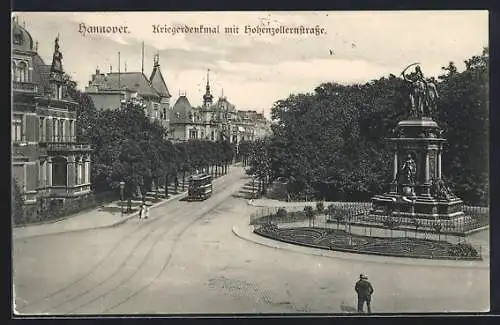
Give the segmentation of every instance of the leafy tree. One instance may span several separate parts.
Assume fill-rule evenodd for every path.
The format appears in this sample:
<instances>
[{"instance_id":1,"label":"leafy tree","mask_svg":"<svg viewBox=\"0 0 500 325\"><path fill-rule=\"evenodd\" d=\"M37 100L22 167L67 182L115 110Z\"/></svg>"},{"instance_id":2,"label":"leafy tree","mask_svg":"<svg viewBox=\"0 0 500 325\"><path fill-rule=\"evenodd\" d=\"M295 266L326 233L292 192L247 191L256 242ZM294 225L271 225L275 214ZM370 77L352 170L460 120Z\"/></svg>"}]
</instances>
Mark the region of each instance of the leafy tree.
<instances>
[{"instance_id":1,"label":"leafy tree","mask_svg":"<svg viewBox=\"0 0 500 325\"><path fill-rule=\"evenodd\" d=\"M318 86L313 93L295 94L276 102L272 109L272 117L275 122L272 128L273 134L266 145L270 179L284 177L288 179L288 192L294 196L301 196L311 191L318 200L368 200L373 194L385 191L392 180L391 152L386 140L399 120L406 118L405 108L409 105L406 85L401 78L391 75L364 84L342 85L334 83L325 83ZM471 204L487 204L488 194L488 122L489 108L488 95L489 65L488 48L482 54L465 61L467 69L460 73L452 62L443 68L444 74L436 81L439 93L438 114L435 118L444 130L449 146L443 157L443 171L458 195Z\"/></svg>"},{"instance_id":2,"label":"leafy tree","mask_svg":"<svg viewBox=\"0 0 500 325\"><path fill-rule=\"evenodd\" d=\"M316 204L316 208L318 212L319 213L323 213L324 209L325 209L324 204L322 201L318 201Z\"/></svg>"},{"instance_id":3,"label":"leafy tree","mask_svg":"<svg viewBox=\"0 0 500 325\"><path fill-rule=\"evenodd\" d=\"M14 177L12 180L12 190L11 194L12 198L11 200L12 204L12 213L13 223L16 224L22 223L24 219L24 200L22 196L21 191L16 179Z\"/></svg>"},{"instance_id":4,"label":"leafy tree","mask_svg":"<svg viewBox=\"0 0 500 325\"><path fill-rule=\"evenodd\" d=\"M475 56L465 62L467 69L462 72L458 72L454 69L447 68L445 74L439 78L443 81L438 84L438 90L440 95L439 108L439 123L443 127L448 143L443 159L443 173L447 176L451 186L455 189L456 194L469 204L487 205L489 194L489 170L488 166L489 156L488 134L489 116L489 54L486 47L481 56Z\"/></svg>"},{"instance_id":5,"label":"leafy tree","mask_svg":"<svg viewBox=\"0 0 500 325\"><path fill-rule=\"evenodd\" d=\"M415 239L417 236L418 227L419 229L422 225L419 219L414 218L413 220L412 218L412 223L415 228Z\"/></svg>"},{"instance_id":6,"label":"leafy tree","mask_svg":"<svg viewBox=\"0 0 500 325\"><path fill-rule=\"evenodd\" d=\"M309 227L314 226L314 211L313 207L309 206L305 206L304 208L304 212L309 221Z\"/></svg>"},{"instance_id":7,"label":"leafy tree","mask_svg":"<svg viewBox=\"0 0 500 325\"><path fill-rule=\"evenodd\" d=\"M438 235L438 240L440 240L440 236L443 226L440 222L437 221L433 223L432 226L434 230Z\"/></svg>"}]
</instances>

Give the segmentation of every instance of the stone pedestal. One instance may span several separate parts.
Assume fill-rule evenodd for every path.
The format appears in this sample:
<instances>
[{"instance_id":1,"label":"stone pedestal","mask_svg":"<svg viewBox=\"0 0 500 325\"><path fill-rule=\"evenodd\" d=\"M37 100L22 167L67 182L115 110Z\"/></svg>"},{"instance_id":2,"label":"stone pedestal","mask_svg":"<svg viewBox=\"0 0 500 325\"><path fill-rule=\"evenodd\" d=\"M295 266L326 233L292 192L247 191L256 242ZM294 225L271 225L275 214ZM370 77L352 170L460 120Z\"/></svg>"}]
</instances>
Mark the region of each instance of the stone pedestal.
<instances>
[{"instance_id":1,"label":"stone pedestal","mask_svg":"<svg viewBox=\"0 0 500 325\"><path fill-rule=\"evenodd\" d=\"M395 130L393 137L388 139L393 145L394 162L393 179L389 193L377 195L372 198L372 206L371 215L388 215L392 213L393 217L408 218L437 219L447 220L464 217L462 200L452 195L443 195L443 191L436 192L437 184L442 180L441 158L443 146L446 140L440 136L442 132L437 123L429 118L422 118L411 120L404 120L399 122ZM402 167L411 158L416 168L415 173L409 178Z\"/></svg>"}]
</instances>

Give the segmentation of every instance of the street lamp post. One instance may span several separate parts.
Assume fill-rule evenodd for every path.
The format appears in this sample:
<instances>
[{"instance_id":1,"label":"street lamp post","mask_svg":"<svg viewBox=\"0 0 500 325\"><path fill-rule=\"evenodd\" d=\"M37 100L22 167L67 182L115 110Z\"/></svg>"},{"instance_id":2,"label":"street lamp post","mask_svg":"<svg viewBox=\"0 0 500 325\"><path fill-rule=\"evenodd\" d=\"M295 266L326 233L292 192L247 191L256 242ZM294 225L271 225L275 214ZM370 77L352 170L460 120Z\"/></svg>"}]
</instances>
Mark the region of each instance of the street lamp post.
<instances>
[{"instance_id":1,"label":"street lamp post","mask_svg":"<svg viewBox=\"0 0 500 325\"><path fill-rule=\"evenodd\" d=\"M124 198L124 194L125 182L121 181L120 184L120 189L121 205L121 215L123 218L123 212Z\"/></svg>"}]
</instances>

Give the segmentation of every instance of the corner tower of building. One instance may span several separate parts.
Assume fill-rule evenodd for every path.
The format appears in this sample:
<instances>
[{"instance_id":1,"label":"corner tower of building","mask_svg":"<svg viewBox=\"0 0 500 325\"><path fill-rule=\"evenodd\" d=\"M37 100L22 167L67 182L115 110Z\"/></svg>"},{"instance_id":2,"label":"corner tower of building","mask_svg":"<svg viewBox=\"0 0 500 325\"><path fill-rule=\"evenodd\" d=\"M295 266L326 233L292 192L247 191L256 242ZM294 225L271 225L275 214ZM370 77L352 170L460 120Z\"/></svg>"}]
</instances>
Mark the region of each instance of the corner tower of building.
<instances>
[{"instance_id":1,"label":"corner tower of building","mask_svg":"<svg viewBox=\"0 0 500 325\"><path fill-rule=\"evenodd\" d=\"M70 211L91 196L90 181L91 157L91 149L89 145L78 142L76 136L77 111L79 104L67 87L74 87L63 71L62 54L59 50L59 36L55 40L51 64L45 64L43 59L37 54L37 47L28 31L14 19L12 23L12 100L11 135L12 149L11 158L13 179L18 185L24 201L23 212L24 222L41 219L55 209L66 208Z\"/></svg>"},{"instance_id":2,"label":"corner tower of building","mask_svg":"<svg viewBox=\"0 0 500 325\"><path fill-rule=\"evenodd\" d=\"M169 91L164 78L161 72L159 58L159 54L155 54L153 62L153 70L149 79L151 85L157 92L160 96L161 115L162 123L168 130L169 126L169 120L170 98L172 97Z\"/></svg>"},{"instance_id":3,"label":"corner tower of building","mask_svg":"<svg viewBox=\"0 0 500 325\"><path fill-rule=\"evenodd\" d=\"M207 80L206 91L203 97L203 106L204 108L208 108L212 105L213 101L213 97L210 90L209 75L210 69L208 69L207 72Z\"/></svg>"}]
</instances>

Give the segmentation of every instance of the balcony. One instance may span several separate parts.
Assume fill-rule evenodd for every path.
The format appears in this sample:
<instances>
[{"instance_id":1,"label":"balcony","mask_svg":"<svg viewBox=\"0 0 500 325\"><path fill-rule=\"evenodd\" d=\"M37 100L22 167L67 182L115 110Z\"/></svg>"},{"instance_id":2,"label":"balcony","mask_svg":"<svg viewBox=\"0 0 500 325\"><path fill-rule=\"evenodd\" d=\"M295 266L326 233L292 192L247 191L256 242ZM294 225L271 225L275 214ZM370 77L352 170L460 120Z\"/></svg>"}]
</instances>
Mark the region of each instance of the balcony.
<instances>
[{"instance_id":1,"label":"balcony","mask_svg":"<svg viewBox=\"0 0 500 325\"><path fill-rule=\"evenodd\" d=\"M60 109L71 111L75 111L78 105L78 103L77 102L60 99L45 97L39 97L37 98L38 102L38 106L43 107L51 108Z\"/></svg>"},{"instance_id":2,"label":"balcony","mask_svg":"<svg viewBox=\"0 0 500 325\"><path fill-rule=\"evenodd\" d=\"M48 151L50 152L71 151L90 151L92 150L90 145L88 144L69 143L61 142L47 142L46 145Z\"/></svg>"},{"instance_id":3,"label":"balcony","mask_svg":"<svg viewBox=\"0 0 500 325\"><path fill-rule=\"evenodd\" d=\"M20 82L14 81L12 87L13 91L17 92L28 93L33 93L33 94L38 92L38 87L36 84L28 82Z\"/></svg>"},{"instance_id":4,"label":"balcony","mask_svg":"<svg viewBox=\"0 0 500 325\"><path fill-rule=\"evenodd\" d=\"M88 193L91 191L90 184L81 184L83 185L72 186L74 187L58 186L51 186L50 189L50 196L56 198L73 197L83 195Z\"/></svg>"},{"instance_id":5,"label":"balcony","mask_svg":"<svg viewBox=\"0 0 500 325\"><path fill-rule=\"evenodd\" d=\"M40 147L45 147L49 152L74 151L92 151L90 144L80 143L76 143L76 138L72 136L73 137L54 137L48 141L40 141Z\"/></svg>"},{"instance_id":6,"label":"balcony","mask_svg":"<svg viewBox=\"0 0 500 325\"><path fill-rule=\"evenodd\" d=\"M21 194L23 195L24 203L27 204L33 203L36 202L37 195L37 191L28 191Z\"/></svg>"}]
</instances>

